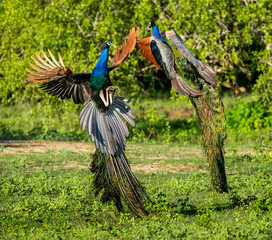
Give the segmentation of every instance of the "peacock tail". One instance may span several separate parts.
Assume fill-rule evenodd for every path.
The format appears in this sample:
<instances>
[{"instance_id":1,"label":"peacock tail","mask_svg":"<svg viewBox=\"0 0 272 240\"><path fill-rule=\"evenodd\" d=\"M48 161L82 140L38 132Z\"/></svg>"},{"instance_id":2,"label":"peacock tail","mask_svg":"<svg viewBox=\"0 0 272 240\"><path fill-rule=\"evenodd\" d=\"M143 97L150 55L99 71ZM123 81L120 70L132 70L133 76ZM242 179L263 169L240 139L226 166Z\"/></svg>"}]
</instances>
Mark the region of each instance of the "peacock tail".
<instances>
[{"instance_id":1,"label":"peacock tail","mask_svg":"<svg viewBox=\"0 0 272 240\"><path fill-rule=\"evenodd\" d=\"M81 125L83 130L86 128L90 136L96 147L96 151L92 156L91 171L94 175L93 187L96 195L102 192L101 201L104 202L113 201L113 202L119 211L123 211L123 207L121 199L123 198L133 215L141 217L148 215L147 211L145 210L144 203L150 201L144 189L138 181L131 170L130 166L124 153L126 142L126 138L129 133L125 121L134 127L134 116L129 106L124 103L130 100L120 97L115 96L114 99L113 104L103 111L99 110L93 100L86 103L79 115Z\"/></svg>"},{"instance_id":2,"label":"peacock tail","mask_svg":"<svg viewBox=\"0 0 272 240\"><path fill-rule=\"evenodd\" d=\"M203 135L204 151L209 163L211 174L211 179L212 185L216 187L220 191L227 192L227 185L225 171L221 171L220 169L225 169L224 164L224 141L227 137L226 128L226 120L223 102L217 90L204 80L203 78L189 61L178 53L175 48L173 48L175 55L175 62L177 69L177 71L189 85L200 91L203 95L196 97L188 96L196 111L197 119Z\"/></svg>"},{"instance_id":3,"label":"peacock tail","mask_svg":"<svg viewBox=\"0 0 272 240\"><path fill-rule=\"evenodd\" d=\"M212 184L219 192L227 192L227 183L225 174L224 157L224 141L226 138L225 116L223 103L218 93L215 88L218 82L214 69L205 63L197 60L174 30L164 32L160 33L157 25L151 20L147 26L152 27L153 36L139 40L140 53L146 58L154 63L160 69L164 71L168 79L170 79L174 90L181 95L187 95L196 110L198 122L203 134L204 150L208 159L210 167Z\"/></svg>"},{"instance_id":4,"label":"peacock tail","mask_svg":"<svg viewBox=\"0 0 272 240\"><path fill-rule=\"evenodd\" d=\"M101 197L101 201L104 203L112 200L119 211L123 211L123 206L121 200L121 196L128 206L132 213L136 216L142 217L148 215L148 214L144 207L144 202L149 201L149 199L145 192L145 191L132 172L126 157L123 151L121 150L114 155L108 154L103 154L98 148L92 157L91 171L94 175L93 186L95 191L95 195L102 193Z\"/></svg>"}]
</instances>

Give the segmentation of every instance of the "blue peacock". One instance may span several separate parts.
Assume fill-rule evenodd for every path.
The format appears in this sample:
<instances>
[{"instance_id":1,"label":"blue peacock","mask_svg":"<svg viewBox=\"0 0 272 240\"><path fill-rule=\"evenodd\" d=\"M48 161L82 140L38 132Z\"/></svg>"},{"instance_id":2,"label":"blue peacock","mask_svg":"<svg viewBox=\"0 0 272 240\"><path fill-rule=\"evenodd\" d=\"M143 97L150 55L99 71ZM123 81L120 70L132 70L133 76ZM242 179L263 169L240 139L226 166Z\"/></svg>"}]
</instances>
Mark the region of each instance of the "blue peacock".
<instances>
[{"instance_id":1,"label":"blue peacock","mask_svg":"<svg viewBox=\"0 0 272 240\"><path fill-rule=\"evenodd\" d=\"M145 191L132 172L124 152L126 144L126 139L129 134L125 121L134 126L134 116L129 106L125 104L130 100L115 96L115 94L118 88L112 85L109 75L109 72L122 63L133 50L136 43L136 39L139 34L139 29L134 28L130 30L127 41L125 40L121 54L118 46L113 62L111 66L107 65L109 53L109 48L113 45L111 41L106 41L101 53L99 60L93 70L89 72L79 73L75 73L69 68L64 65L61 55L58 53L59 60L58 62L49 49L50 58L42 51L44 59L36 53L36 58L32 57L35 64L28 63L35 71L27 69L29 81L44 82L39 86L48 93L59 98L63 99L72 97L75 104L84 104L79 116L80 123L82 130L86 129L90 137L95 144L96 150L92 157L91 171L94 175L93 185L96 195L102 192L101 198L102 202L113 201L119 211L123 211L123 206L121 200L122 197L133 214L137 216L144 216L148 215L143 203L150 200Z\"/></svg>"},{"instance_id":2,"label":"blue peacock","mask_svg":"<svg viewBox=\"0 0 272 240\"><path fill-rule=\"evenodd\" d=\"M174 30L169 31L164 33L160 33L158 27L154 21L150 21L148 26L152 28L153 36L138 41L142 55L154 63L160 69L164 71L166 75L171 81L174 90L181 95L187 95L192 103L196 111L198 122L203 134L204 146L204 150L209 162L212 184L219 192L227 192L227 182L225 173L224 152L224 142L226 138L226 128L224 106L218 92L215 88L218 82L218 80L213 69L205 63L195 58L181 39Z\"/></svg>"}]
</instances>

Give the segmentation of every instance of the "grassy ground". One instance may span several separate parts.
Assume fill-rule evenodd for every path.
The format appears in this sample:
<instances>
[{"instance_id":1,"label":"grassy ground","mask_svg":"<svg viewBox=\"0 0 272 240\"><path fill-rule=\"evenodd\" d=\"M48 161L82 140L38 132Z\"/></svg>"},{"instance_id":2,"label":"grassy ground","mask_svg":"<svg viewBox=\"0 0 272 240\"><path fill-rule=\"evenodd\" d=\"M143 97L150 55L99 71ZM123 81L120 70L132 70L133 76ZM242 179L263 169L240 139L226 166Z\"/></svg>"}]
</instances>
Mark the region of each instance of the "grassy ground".
<instances>
[{"instance_id":1,"label":"grassy ground","mask_svg":"<svg viewBox=\"0 0 272 240\"><path fill-rule=\"evenodd\" d=\"M128 212L118 213L112 204L102 205L99 201L99 197L95 198L91 190L92 175L88 169L90 158L86 145L76 146L54 142L46 147L37 149L33 147L22 148L23 142L17 146L10 142L1 142L0 154L0 235L2 239L176 239L272 239L272 154L268 152L256 151L245 146L237 152L235 148L227 149L226 168L228 180L231 191L227 194L219 194L211 189L207 161L202 155L200 146L182 146L178 143L160 144L129 144L126 153L136 175L145 186L153 202L147 206L151 216L143 219L135 219Z\"/></svg>"}]
</instances>

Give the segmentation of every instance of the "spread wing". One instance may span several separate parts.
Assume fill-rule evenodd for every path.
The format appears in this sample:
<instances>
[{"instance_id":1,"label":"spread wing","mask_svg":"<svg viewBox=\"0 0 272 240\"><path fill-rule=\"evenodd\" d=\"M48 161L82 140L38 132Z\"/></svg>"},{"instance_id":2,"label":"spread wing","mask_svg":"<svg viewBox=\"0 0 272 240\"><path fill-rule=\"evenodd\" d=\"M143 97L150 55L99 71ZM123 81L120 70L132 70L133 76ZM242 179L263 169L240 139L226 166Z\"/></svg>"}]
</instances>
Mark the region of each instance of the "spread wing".
<instances>
[{"instance_id":1,"label":"spread wing","mask_svg":"<svg viewBox=\"0 0 272 240\"><path fill-rule=\"evenodd\" d=\"M155 59L155 58L152 53L151 44L152 40L154 40L154 37L147 37L149 38L145 38L138 41L139 46L140 48L140 52L145 58L149 60L154 64L161 70L163 70L161 66L159 65Z\"/></svg>"},{"instance_id":2,"label":"spread wing","mask_svg":"<svg viewBox=\"0 0 272 240\"><path fill-rule=\"evenodd\" d=\"M110 72L112 70L125 60L128 56L133 50L136 44L136 42L139 37L140 28L138 26L137 30L134 28L131 29L127 38L128 39L124 41L121 54L120 53L120 49L118 44L118 46L114 57L113 64L107 68Z\"/></svg>"},{"instance_id":3,"label":"spread wing","mask_svg":"<svg viewBox=\"0 0 272 240\"><path fill-rule=\"evenodd\" d=\"M31 57L35 64L29 63L29 64L34 70L25 69L31 74L27 74L29 80L36 82L43 82L40 87L48 93L52 95L62 99L66 98L70 99L72 95L73 100L76 104L85 103L90 97L91 93L91 89L89 86L91 72L79 73L75 73L69 68L64 65L61 55L58 52L59 62L58 62L49 49L48 51L50 58L42 51L44 59L35 52L36 58Z\"/></svg>"},{"instance_id":4,"label":"spread wing","mask_svg":"<svg viewBox=\"0 0 272 240\"><path fill-rule=\"evenodd\" d=\"M186 95L191 96L193 97L202 95L201 93L190 86L184 81L184 79L179 76L177 76L177 74L175 79L171 79L171 82L174 90L178 93L182 95ZM154 57L155 60L160 63L165 72L168 77L167 71L169 71L165 69L167 69L166 63L163 61L161 52L159 48L158 47L156 40L154 40L156 39L152 40L150 44L152 53ZM165 52L168 50L164 50L164 54L166 54ZM173 68L172 71L175 71ZM170 74L169 77L170 79Z\"/></svg>"}]
</instances>

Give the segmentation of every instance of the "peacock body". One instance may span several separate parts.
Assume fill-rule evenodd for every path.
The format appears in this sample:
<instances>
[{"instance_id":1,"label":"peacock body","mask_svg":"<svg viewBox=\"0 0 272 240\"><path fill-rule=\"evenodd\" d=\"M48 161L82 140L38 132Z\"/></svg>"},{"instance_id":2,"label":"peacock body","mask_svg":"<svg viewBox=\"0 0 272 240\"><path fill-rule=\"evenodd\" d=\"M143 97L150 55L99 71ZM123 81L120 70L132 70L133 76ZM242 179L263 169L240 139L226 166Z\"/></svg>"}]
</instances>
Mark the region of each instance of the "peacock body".
<instances>
[{"instance_id":1,"label":"peacock body","mask_svg":"<svg viewBox=\"0 0 272 240\"><path fill-rule=\"evenodd\" d=\"M212 185L219 191L223 192L227 191L227 184L225 172L224 157L224 141L227 137L226 132L226 128L224 106L218 92L215 88L218 82L218 80L213 69L208 65L196 59L176 33L172 30L165 33L167 39L162 38L157 26L152 20L149 24L153 31L153 37L157 38L156 42L164 42L171 50L174 56L174 69L179 77L183 82L185 87L189 91L177 91L180 86L175 86L172 81L173 88L176 92L182 95L187 95L195 108L199 125L203 134L204 146L204 150L209 162ZM152 40L149 47L154 57L153 62L150 57L146 57L164 70L168 78L167 69L165 65L169 64L166 59L163 60L160 56L163 50L158 44L156 49L152 45ZM149 51L141 47L141 39L140 44L141 50ZM172 65L172 58L169 63ZM166 42L166 40L172 40ZM142 55L147 56L147 54Z\"/></svg>"},{"instance_id":2,"label":"peacock body","mask_svg":"<svg viewBox=\"0 0 272 240\"><path fill-rule=\"evenodd\" d=\"M205 80L187 59L183 57L177 56L175 60L178 72L182 75L185 80L187 81L203 94L198 97L193 97L189 96L189 98L194 107L195 108L199 125L203 134L204 148L205 153L208 159L211 173L211 180L213 185L217 187L221 191L227 191L226 178L224 171L220 171L218 170L224 168L224 141L227 137L226 130L226 125L224 107L221 97L219 95L218 91L209 84Z\"/></svg>"},{"instance_id":3,"label":"peacock body","mask_svg":"<svg viewBox=\"0 0 272 240\"><path fill-rule=\"evenodd\" d=\"M201 93L190 86L186 83L176 71L175 60L175 56L172 50L165 39L162 38L159 32L157 25L151 20L148 27L152 27L154 36L142 39L138 41L140 49L140 53L146 58L155 64L159 69L164 71L167 77L171 82L173 89L178 93L182 95L197 96L201 95Z\"/></svg>"},{"instance_id":4,"label":"peacock body","mask_svg":"<svg viewBox=\"0 0 272 240\"><path fill-rule=\"evenodd\" d=\"M109 72L125 60L128 55L132 52L136 43L136 38L139 33L139 29L131 29L128 39L124 44L122 52L119 57L119 46L118 46L112 66L107 66L109 52L109 48L113 45L110 41L107 41L101 53L99 60L94 68L91 72L79 73L73 73L71 69L65 66L59 53L59 63L55 58L49 49L48 51L51 59L42 51L45 60L36 54L37 59L32 58L37 66L29 63L35 71L27 69L27 71L33 75L27 75L31 81L44 82L39 86L48 93L63 99L72 97L75 104L84 104L79 116L80 123L82 130L86 129L90 137L95 144L96 150L92 157L91 170L94 174L93 186L96 194L102 193L101 198L102 202L113 201L119 211L123 210L121 198L125 201L133 214L137 216L144 216L148 214L144 206L144 201L150 201L143 188L132 172L124 152L126 144L126 139L129 134L126 122L134 127L134 116L130 108L126 103L131 102L124 98L115 96L115 93L118 88L113 86L110 79Z\"/></svg>"}]
</instances>

